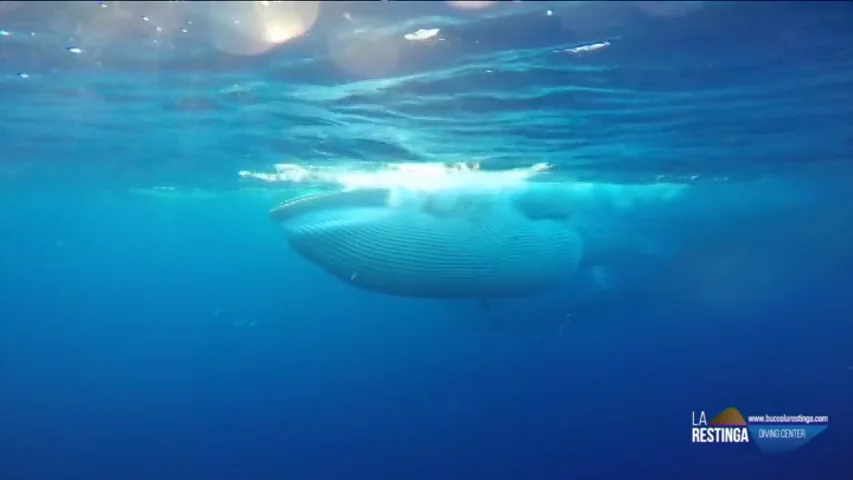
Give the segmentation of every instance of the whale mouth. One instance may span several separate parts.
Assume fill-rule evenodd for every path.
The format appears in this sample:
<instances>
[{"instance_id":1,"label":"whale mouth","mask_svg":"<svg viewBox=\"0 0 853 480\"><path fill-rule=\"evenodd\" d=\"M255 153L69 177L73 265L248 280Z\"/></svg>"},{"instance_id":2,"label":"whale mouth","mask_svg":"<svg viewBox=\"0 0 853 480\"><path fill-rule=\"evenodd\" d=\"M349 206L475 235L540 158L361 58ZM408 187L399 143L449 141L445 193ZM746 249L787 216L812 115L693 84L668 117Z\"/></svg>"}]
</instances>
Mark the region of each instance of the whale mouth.
<instances>
[{"instance_id":1,"label":"whale mouth","mask_svg":"<svg viewBox=\"0 0 853 480\"><path fill-rule=\"evenodd\" d=\"M355 287L396 296L432 298L491 298L521 296L548 289L558 284L577 269L583 250L580 236L572 229L548 216L541 218L530 215L507 195L447 191L426 193L384 188L372 188L312 195L288 201L270 211L271 218L282 224L287 239L295 251L330 274Z\"/></svg>"}]
</instances>

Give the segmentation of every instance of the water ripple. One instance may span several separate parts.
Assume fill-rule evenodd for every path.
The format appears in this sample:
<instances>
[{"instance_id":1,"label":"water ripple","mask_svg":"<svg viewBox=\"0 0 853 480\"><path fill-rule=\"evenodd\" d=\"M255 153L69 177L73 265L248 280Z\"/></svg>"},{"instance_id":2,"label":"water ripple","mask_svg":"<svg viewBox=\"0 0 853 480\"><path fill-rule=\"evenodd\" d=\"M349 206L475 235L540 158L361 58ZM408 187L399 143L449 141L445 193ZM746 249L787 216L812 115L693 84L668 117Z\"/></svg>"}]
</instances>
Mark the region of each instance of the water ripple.
<instances>
[{"instance_id":1,"label":"water ripple","mask_svg":"<svg viewBox=\"0 0 853 480\"><path fill-rule=\"evenodd\" d=\"M577 172L700 173L770 172L809 162L836 164L850 160L853 122L853 35L850 10L824 2L799 16L795 4L696 3L689 11L647 10L653 2L576 2L547 9L538 3L508 3L478 12L453 11L444 4L324 3L316 26L306 35L260 55L231 55L216 50L207 36L214 25L204 12L162 5L144 18L160 19L157 32L129 3L111 23L104 23L105 7L62 6L63 16L40 7L19 7L0 18L0 92L6 152L24 152L3 161L51 166L61 148L64 158L87 156L86 165L109 164L113 176L120 167L153 178L193 175L228 184L239 169L266 168L277 162L320 162L449 161L475 157L491 168L509 168L543 161ZM421 28L439 29L434 40L409 42L403 35Z\"/></svg>"}]
</instances>

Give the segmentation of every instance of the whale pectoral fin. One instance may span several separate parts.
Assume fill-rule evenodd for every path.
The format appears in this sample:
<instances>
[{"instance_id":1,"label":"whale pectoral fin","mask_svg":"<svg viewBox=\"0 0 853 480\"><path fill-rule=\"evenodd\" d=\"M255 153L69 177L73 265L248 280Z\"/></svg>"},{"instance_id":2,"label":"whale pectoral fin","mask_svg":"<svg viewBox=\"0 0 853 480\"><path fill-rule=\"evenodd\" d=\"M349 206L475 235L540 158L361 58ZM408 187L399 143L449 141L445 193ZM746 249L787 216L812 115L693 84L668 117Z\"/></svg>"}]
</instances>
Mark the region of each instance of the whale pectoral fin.
<instances>
[{"instance_id":1,"label":"whale pectoral fin","mask_svg":"<svg viewBox=\"0 0 853 480\"><path fill-rule=\"evenodd\" d=\"M486 312L491 312L491 305L489 300L488 299L480 298L481 299L477 299L477 301L481 308Z\"/></svg>"}]
</instances>

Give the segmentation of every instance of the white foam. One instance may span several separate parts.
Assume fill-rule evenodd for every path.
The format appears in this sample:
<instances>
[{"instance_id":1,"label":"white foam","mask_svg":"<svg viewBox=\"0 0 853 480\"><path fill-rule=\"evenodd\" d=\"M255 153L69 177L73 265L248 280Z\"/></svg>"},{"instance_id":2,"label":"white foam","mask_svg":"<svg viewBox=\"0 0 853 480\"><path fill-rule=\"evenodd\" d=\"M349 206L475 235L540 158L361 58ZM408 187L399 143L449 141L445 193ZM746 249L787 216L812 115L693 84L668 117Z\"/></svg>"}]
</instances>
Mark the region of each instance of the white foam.
<instances>
[{"instance_id":1,"label":"white foam","mask_svg":"<svg viewBox=\"0 0 853 480\"><path fill-rule=\"evenodd\" d=\"M237 173L242 177L273 183L305 184L335 186L348 190L381 188L409 190L423 192L458 189L469 190L495 190L519 185L549 169L548 164L540 163L524 168L518 168L499 171L481 171L478 164L454 163L450 164L438 163L398 163L385 165L378 169L372 170L341 167L308 167L292 164L279 164L275 166L275 172L265 173L245 170Z\"/></svg>"}]
</instances>

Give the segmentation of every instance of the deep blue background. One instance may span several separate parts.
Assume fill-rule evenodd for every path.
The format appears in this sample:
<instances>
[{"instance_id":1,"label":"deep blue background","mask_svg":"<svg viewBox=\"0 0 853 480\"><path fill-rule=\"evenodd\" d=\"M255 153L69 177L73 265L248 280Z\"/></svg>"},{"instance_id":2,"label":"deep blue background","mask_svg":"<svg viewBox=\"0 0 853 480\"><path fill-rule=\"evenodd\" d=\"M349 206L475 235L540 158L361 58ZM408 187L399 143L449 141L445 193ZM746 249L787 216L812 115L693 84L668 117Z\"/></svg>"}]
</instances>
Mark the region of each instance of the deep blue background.
<instances>
[{"instance_id":1,"label":"deep blue background","mask_svg":"<svg viewBox=\"0 0 853 480\"><path fill-rule=\"evenodd\" d=\"M456 129L467 111L510 123L455 137L379 142L335 136L351 126L287 109L313 101L287 96L293 85L348 86L362 80L321 60L300 68L283 66L289 55L310 57L332 14L322 16L311 38L263 57L235 58L210 50L144 61L121 49L101 51L101 65L68 58L63 39L38 45L4 43L42 20L51 4L0 18L12 36L0 38L2 174L0 196L0 478L12 480L95 479L469 479L655 478L662 479L853 479L853 357L849 271L841 267L776 308L736 317L685 304L630 298L555 329L572 310L558 294L497 304L489 315L473 303L396 300L347 289L294 255L265 216L275 197L238 192L235 172L241 168L268 168L276 155L299 158L322 139L330 160L336 155L423 160L432 140L462 150L482 138L508 164L513 150L553 155L548 161L613 176L629 173L760 175L784 172L814 183L823 174L848 174L851 149L853 16L849 2L767 2L714 7L673 20L603 5L587 13L585 35L541 14L554 2L520 15L443 29L458 47L451 59L427 50L408 51L391 76L443 70L481 55L526 48L543 50L611 38L613 47L583 61L596 75L544 66L522 78L508 74L490 84L467 77L412 81L384 92L386 104L352 94L329 107L334 121L345 106L380 105L365 125L408 125L402 100L427 99L416 110ZM692 410L715 413L732 405L745 414L829 414L829 429L803 449L783 457L766 457L753 445L696 445L689 443ZM275 81L283 103L251 132L233 130L236 123L258 120L257 99L206 96L215 107L195 107L178 120L168 94L189 84L175 70L198 74L194 85L228 86L227 74ZM585 95L513 98L512 93L531 83L544 87L570 83L629 91L635 101L665 95L670 109L587 106ZM453 15L440 3L366 3L329 5L328 11L347 8L390 25L430 15ZM522 121L549 112L585 121L526 131ZM151 196L131 191L165 183L203 190L203 195ZM722 102L704 94L736 89L750 103ZM325 128L302 137L280 133L313 121ZM43 33L66 39L65 24L47 23ZM587 144L605 145L612 140L616 150L582 150ZM612 156L620 148L641 150L645 155ZM504 328L498 324L534 323L534 328Z\"/></svg>"}]
</instances>

